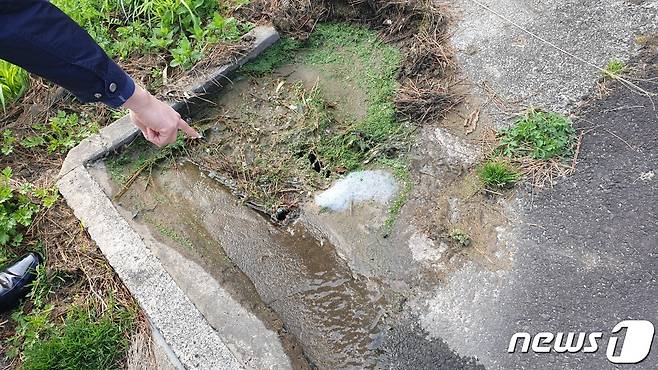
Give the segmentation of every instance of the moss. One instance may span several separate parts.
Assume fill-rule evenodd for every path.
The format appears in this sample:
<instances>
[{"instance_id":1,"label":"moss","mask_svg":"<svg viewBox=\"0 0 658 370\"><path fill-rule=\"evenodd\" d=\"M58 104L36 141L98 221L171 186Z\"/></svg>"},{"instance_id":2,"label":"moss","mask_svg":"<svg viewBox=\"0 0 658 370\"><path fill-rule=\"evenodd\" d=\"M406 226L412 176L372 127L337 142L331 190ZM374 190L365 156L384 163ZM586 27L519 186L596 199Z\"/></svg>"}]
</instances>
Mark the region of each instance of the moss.
<instances>
[{"instance_id":1,"label":"moss","mask_svg":"<svg viewBox=\"0 0 658 370\"><path fill-rule=\"evenodd\" d=\"M176 231L169 227L161 223L155 223L154 226L159 233L175 242L189 250L195 249L193 243L186 237L180 234Z\"/></svg>"},{"instance_id":2,"label":"moss","mask_svg":"<svg viewBox=\"0 0 658 370\"><path fill-rule=\"evenodd\" d=\"M413 184L408 166L403 160L399 159L394 160L386 159L380 159L379 164L393 171L394 175L401 184L401 189L400 191L389 207L388 216L383 225L383 237L389 237L400 214L402 208L408 200L412 190Z\"/></svg>"},{"instance_id":3,"label":"moss","mask_svg":"<svg viewBox=\"0 0 658 370\"><path fill-rule=\"evenodd\" d=\"M258 59L245 65L241 70L244 73L258 76L270 73L282 65L290 61L291 52L293 53L299 49L301 45L298 41L289 37L287 37L282 39L263 53Z\"/></svg>"}]
</instances>

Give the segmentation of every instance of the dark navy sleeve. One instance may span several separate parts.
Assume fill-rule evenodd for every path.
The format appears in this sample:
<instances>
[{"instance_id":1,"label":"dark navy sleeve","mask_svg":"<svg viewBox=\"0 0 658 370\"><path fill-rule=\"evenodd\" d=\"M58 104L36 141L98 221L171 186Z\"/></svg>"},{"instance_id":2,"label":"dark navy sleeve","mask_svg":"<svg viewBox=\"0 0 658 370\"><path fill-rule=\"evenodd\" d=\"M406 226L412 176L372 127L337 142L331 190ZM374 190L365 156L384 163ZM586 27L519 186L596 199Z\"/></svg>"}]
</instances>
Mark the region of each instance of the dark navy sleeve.
<instances>
[{"instance_id":1,"label":"dark navy sleeve","mask_svg":"<svg viewBox=\"0 0 658 370\"><path fill-rule=\"evenodd\" d=\"M0 0L0 59L4 59L65 88L75 95L81 102L102 102L113 107L119 107L134 93L135 87L133 80L113 61L106 54L86 32L58 8L46 1L40 0Z\"/></svg>"}]
</instances>

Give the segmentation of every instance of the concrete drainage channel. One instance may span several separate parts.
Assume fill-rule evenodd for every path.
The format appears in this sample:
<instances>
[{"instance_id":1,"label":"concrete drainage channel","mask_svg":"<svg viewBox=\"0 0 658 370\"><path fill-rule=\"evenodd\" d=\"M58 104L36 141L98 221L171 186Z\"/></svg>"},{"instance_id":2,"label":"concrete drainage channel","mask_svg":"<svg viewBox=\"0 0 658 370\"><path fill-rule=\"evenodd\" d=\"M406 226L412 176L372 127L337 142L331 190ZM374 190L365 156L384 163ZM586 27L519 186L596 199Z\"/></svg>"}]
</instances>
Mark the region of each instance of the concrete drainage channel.
<instances>
[{"instance_id":1,"label":"concrete drainage channel","mask_svg":"<svg viewBox=\"0 0 658 370\"><path fill-rule=\"evenodd\" d=\"M138 178L118 202L111 199L123 189L113 179L105 163L116 152L140 154L141 148L130 148L138 133L128 117L124 117L83 142L69 153L61 171L59 185L61 192L151 321L156 343L171 365L178 368L236 369L241 368L255 369L372 367L376 364L373 344L382 334L378 324L385 310L386 299L378 283L354 275L329 242L309 223L297 222L284 228L276 226L260 214L238 203L225 187L191 163L180 163L150 178ZM218 79L226 77L279 39L274 28L258 27L252 33L255 40L249 52L233 64L221 67L192 89L193 93L206 92ZM383 204L392 197L398 188L391 174L373 172L371 176L366 171L357 181L362 190L350 202L369 199L367 187L389 184L380 200ZM323 201L330 208L345 208L344 186L324 194Z\"/></svg>"},{"instance_id":2,"label":"concrete drainage channel","mask_svg":"<svg viewBox=\"0 0 658 370\"><path fill-rule=\"evenodd\" d=\"M122 280L148 316L161 352L165 354L163 367L221 369L258 368L286 368L291 364L276 335L265 328L262 322L235 300L199 266L179 255L157 254L165 248L134 227L122 216L120 207L116 207L90 170L90 166L134 140L139 132L127 116L102 129L101 133L87 139L70 151L62 167L58 183L60 191ZM280 37L272 27L258 27L250 33L254 38L251 48L235 63L218 68L190 90L194 93L203 93L219 80L258 55ZM187 286L194 288L204 287L198 294L215 297L214 309L221 312L214 316L223 321L221 331L217 320L214 328L195 305L194 298L187 295L185 290ZM168 271L167 267L180 269L177 271ZM176 282L175 276L183 279ZM182 110L182 103L176 106Z\"/></svg>"}]
</instances>

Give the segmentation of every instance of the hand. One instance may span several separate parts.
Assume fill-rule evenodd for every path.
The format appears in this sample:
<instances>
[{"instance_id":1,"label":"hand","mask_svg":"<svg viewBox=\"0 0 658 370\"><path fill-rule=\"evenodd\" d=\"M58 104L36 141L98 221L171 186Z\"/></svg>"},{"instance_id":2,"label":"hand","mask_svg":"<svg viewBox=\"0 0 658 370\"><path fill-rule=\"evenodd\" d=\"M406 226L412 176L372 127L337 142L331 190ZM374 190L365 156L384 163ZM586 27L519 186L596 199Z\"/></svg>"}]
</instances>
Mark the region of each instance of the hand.
<instances>
[{"instance_id":1,"label":"hand","mask_svg":"<svg viewBox=\"0 0 658 370\"><path fill-rule=\"evenodd\" d=\"M178 130L182 130L189 138L200 138L201 136L182 119L179 113L165 103L154 97L147 91L141 87L136 85L134 94L124 103L123 107L128 108L130 111L132 121L141 131L146 139L159 147L163 147L176 141Z\"/></svg>"}]
</instances>

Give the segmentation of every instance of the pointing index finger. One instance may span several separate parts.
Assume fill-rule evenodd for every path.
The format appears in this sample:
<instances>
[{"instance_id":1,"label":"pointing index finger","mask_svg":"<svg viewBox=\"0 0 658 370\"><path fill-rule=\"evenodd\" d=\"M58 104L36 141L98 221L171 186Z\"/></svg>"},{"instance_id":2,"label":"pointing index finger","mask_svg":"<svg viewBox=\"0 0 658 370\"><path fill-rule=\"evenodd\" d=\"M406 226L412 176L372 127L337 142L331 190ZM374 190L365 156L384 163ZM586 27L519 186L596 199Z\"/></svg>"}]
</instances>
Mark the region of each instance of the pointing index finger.
<instances>
[{"instance_id":1,"label":"pointing index finger","mask_svg":"<svg viewBox=\"0 0 658 370\"><path fill-rule=\"evenodd\" d=\"M190 138L196 139L201 138L201 136L198 132L188 125L186 121L182 119L179 119L178 128L182 131Z\"/></svg>"}]
</instances>

